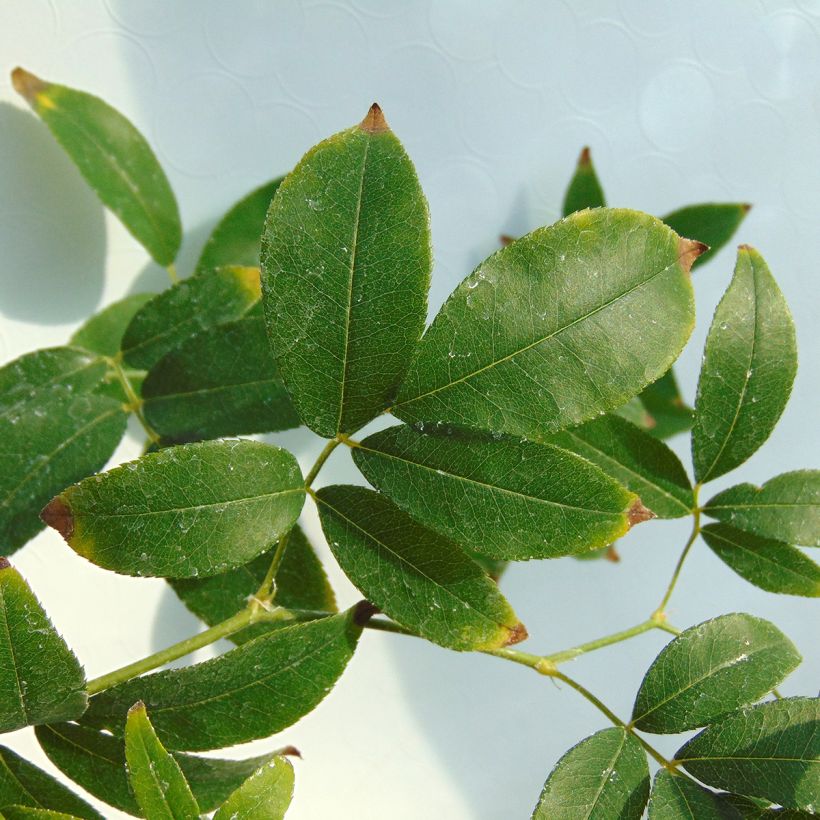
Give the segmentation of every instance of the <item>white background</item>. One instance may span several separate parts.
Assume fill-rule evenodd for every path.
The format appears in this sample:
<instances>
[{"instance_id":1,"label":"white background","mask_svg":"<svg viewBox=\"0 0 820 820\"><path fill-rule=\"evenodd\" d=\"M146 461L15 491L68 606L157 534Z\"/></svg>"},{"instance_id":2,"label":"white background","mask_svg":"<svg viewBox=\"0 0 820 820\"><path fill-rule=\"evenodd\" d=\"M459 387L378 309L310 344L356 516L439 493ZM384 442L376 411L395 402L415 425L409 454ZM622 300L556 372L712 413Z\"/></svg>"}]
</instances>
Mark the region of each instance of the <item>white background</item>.
<instances>
[{"instance_id":1,"label":"white background","mask_svg":"<svg viewBox=\"0 0 820 820\"><path fill-rule=\"evenodd\" d=\"M230 203L256 185L286 171L316 141L359 120L375 98L414 159L431 205L436 262L430 310L496 245L499 232L517 234L554 220L580 147L589 144L610 202L658 213L704 199L754 203L737 239L763 251L795 312L802 361L791 403L769 444L736 473L737 479L761 482L779 472L818 463L816 384L818 377L818 217L820 201L820 0L763 3L756 0L598 0L593 2L453 0L356 0L352 2L137 2L122 0L0 0L0 362L40 346L63 343L82 318L125 293L164 287L165 275L101 207L40 123L14 97L6 77L16 63L46 78L98 93L129 116L153 144L179 197L187 235L180 266L187 273L209 228ZM488 657L459 655L410 639L368 633L336 690L313 714L279 736L236 752L258 752L291 742L302 748L292 818L432 818L498 820L527 817L550 768L565 749L607 722L578 696L526 670ZM640 527L620 544L621 564L565 560L515 565L504 579L505 590L530 631L530 651L552 651L637 623L656 605L686 534L686 522L656 522ZM130 580L99 570L74 555L52 532L37 538L14 558L93 677L192 633L199 627L159 580ZM769 595L742 582L699 543L668 611L681 628L723 612L743 610L772 619L794 639L808 660L781 689L810 695L817 690L817 609L812 601ZM642 674L666 638L652 633L577 661L568 669L626 717ZM712 311L731 274L734 252L729 248L694 275L700 323L678 369L691 400L703 341ZM319 442L306 433L277 437L310 464ZM8 736L8 744L43 762L29 731ZM344 453L330 461L329 479L353 477ZM356 597L324 552L344 604ZM659 747L673 753L679 739L660 738ZM311 511L306 526L321 540ZM119 454L135 453L135 438Z\"/></svg>"}]
</instances>

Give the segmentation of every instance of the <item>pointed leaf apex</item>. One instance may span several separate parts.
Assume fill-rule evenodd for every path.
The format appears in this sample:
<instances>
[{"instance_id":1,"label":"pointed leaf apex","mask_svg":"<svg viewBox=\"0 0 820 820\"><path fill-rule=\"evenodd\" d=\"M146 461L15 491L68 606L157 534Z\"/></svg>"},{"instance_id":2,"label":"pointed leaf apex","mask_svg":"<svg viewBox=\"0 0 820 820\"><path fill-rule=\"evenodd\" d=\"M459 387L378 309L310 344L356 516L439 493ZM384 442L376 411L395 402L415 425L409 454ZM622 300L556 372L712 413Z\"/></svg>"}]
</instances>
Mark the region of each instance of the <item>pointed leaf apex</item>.
<instances>
[{"instance_id":1,"label":"pointed leaf apex","mask_svg":"<svg viewBox=\"0 0 820 820\"><path fill-rule=\"evenodd\" d=\"M299 749L291 744L276 751L275 754L281 756L285 756L296 757L302 760L302 755Z\"/></svg>"},{"instance_id":2,"label":"pointed leaf apex","mask_svg":"<svg viewBox=\"0 0 820 820\"><path fill-rule=\"evenodd\" d=\"M44 81L21 67L16 67L11 73L11 79L14 89L25 99L29 102L33 102L37 94L44 90L47 85Z\"/></svg>"},{"instance_id":3,"label":"pointed leaf apex","mask_svg":"<svg viewBox=\"0 0 820 820\"><path fill-rule=\"evenodd\" d=\"M66 541L70 539L73 533L74 527L74 522L73 515L69 507L65 503L60 496L56 496L41 512L40 517L46 524L59 532Z\"/></svg>"},{"instance_id":4,"label":"pointed leaf apex","mask_svg":"<svg viewBox=\"0 0 820 820\"><path fill-rule=\"evenodd\" d=\"M519 643L525 640L529 637L528 632L524 624L520 622L510 629L509 635L506 640L504 646L508 646Z\"/></svg>"},{"instance_id":5,"label":"pointed leaf apex","mask_svg":"<svg viewBox=\"0 0 820 820\"><path fill-rule=\"evenodd\" d=\"M506 247L515 241L514 237L506 234L502 234L499 238L502 247Z\"/></svg>"},{"instance_id":6,"label":"pointed leaf apex","mask_svg":"<svg viewBox=\"0 0 820 820\"><path fill-rule=\"evenodd\" d=\"M589 146L584 146L579 156L577 165L580 167L587 167L591 165L591 152Z\"/></svg>"},{"instance_id":7,"label":"pointed leaf apex","mask_svg":"<svg viewBox=\"0 0 820 820\"><path fill-rule=\"evenodd\" d=\"M11 565L7 558L3 556L0 556L0 570L10 569Z\"/></svg>"},{"instance_id":8,"label":"pointed leaf apex","mask_svg":"<svg viewBox=\"0 0 820 820\"><path fill-rule=\"evenodd\" d=\"M744 214L746 214L753 208L752 204L748 203L741 203L741 208Z\"/></svg>"},{"instance_id":9,"label":"pointed leaf apex","mask_svg":"<svg viewBox=\"0 0 820 820\"><path fill-rule=\"evenodd\" d=\"M696 259L708 250L710 246L698 241L680 237L678 247L679 261L685 273L689 273Z\"/></svg>"},{"instance_id":10,"label":"pointed leaf apex","mask_svg":"<svg viewBox=\"0 0 820 820\"><path fill-rule=\"evenodd\" d=\"M146 708L143 701L139 700L130 707L128 711L128 715L141 712L146 712Z\"/></svg>"},{"instance_id":11,"label":"pointed leaf apex","mask_svg":"<svg viewBox=\"0 0 820 820\"><path fill-rule=\"evenodd\" d=\"M374 102L365 117L359 125L359 128L366 133L373 134L379 133L390 130L380 106Z\"/></svg>"},{"instance_id":12,"label":"pointed leaf apex","mask_svg":"<svg viewBox=\"0 0 820 820\"><path fill-rule=\"evenodd\" d=\"M627 516L630 527L632 527L642 522L656 518L656 515L644 505L640 499L636 499L630 507L627 513Z\"/></svg>"}]
</instances>

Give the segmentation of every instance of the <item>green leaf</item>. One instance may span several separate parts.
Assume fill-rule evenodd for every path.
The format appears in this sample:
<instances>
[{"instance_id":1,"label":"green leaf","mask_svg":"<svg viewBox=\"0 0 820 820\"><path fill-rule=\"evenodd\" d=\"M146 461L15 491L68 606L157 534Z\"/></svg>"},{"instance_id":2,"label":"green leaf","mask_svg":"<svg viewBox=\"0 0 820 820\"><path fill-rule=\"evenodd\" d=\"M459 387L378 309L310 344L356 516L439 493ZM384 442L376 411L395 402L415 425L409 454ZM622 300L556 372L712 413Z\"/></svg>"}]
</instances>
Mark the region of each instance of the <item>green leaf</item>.
<instances>
[{"instance_id":1,"label":"green leaf","mask_svg":"<svg viewBox=\"0 0 820 820\"><path fill-rule=\"evenodd\" d=\"M41 746L54 765L84 789L99 799L127 813L139 815L140 811L128 782L124 743L120 738L72 723L38 726L35 731ZM214 810L253 772L271 758L270 754L245 760L225 760L174 753L173 756L180 766L202 811L207 812ZM80 816L99 817L93 814Z\"/></svg>"},{"instance_id":2,"label":"green leaf","mask_svg":"<svg viewBox=\"0 0 820 820\"><path fill-rule=\"evenodd\" d=\"M648 812L648 820L740 820L740 814L734 811L728 806L722 805L715 794L703 788L688 778L680 775L673 774L663 768L656 773L649 801Z\"/></svg>"},{"instance_id":3,"label":"green leaf","mask_svg":"<svg viewBox=\"0 0 820 820\"><path fill-rule=\"evenodd\" d=\"M457 650L493 649L526 639L527 632L496 585L477 564L450 541L416 523L383 496L363 487L338 485L322 488L316 495L322 526L329 544L340 565L353 583L370 601L396 621L440 645Z\"/></svg>"},{"instance_id":4,"label":"green leaf","mask_svg":"<svg viewBox=\"0 0 820 820\"><path fill-rule=\"evenodd\" d=\"M697 480L702 483L718 477L734 469L750 457L768 438L781 415L790 394L797 367L796 339L793 322L787 305L764 260L754 249L743 245L739 251L734 276L715 313L706 343L698 389L692 439L693 460Z\"/></svg>"},{"instance_id":5,"label":"green leaf","mask_svg":"<svg viewBox=\"0 0 820 820\"><path fill-rule=\"evenodd\" d=\"M189 610L211 626L229 618L246 606L248 598L258 591L270 566L274 547L243 566L223 574L206 578L172 580L171 586ZM276 604L287 608L336 612L337 608L334 594L321 563L300 527L297 525L289 532L287 546L276 576ZM285 621L256 624L230 636L230 640L239 644L266 633L290 625Z\"/></svg>"},{"instance_id":6,"label":"green leaf","mask_svg":"<svg viewBox=\"0 0 820 820\"><path fill-rule=\"evenodd\" d=\"M39 532L43 526L37 515L45 503L65 486L90 474L104 466L125 432L126 414L120 402L90 393L101 384L108 366L100 359L78 349L60 347L30 353L0 368L0 486L0 550L9 555Z\"/></svg>"},{"instance_id":7,"label":"green leaf","mask_svg":"<svg viewBox=\"0 0 820 820\"><path fill-rule=\"evenodd\" d=\"M76 816L65 813L43 809L24 806L15 806L3 807L0 817L6 820L77 820Z\"/></svg>"},{"instance_id":8,"label":"green leaf","mask_svg":"<svg viewBox=\"0 0 820 820\"><path fill-rule=\"evenodd\" d=\"M680 460L665 444L619 416L610 414L586 423L579 427L559 433L550 439L551 443L571 451L590 461L640 497L641 501L657 516L663 518L676 518L690 514L694 506L692 487Z\"/></svg>"},{"instance_id":9,"label":"green leaf","mask_svg":"<svg viewBox=\"0 0 820 820\"><path fill-rule=\"evenodd\" d=\"M165 750L157 737L150 722L144 704L138 702L128 712L125 733L125 751L129 782L137 802L145 817L155 820L196 820L201 812L177 761Z\"/></svg>"},{"instance_id":10,"label":"green leaf","mask_svg":"<svg viewBox=\"0 0 820 820\"><path fill-rule=\"evenodd\" d=\"M815 811L820 797L820 700L813 698L786 698L739 710L707 728L686 743L676 754L676 760L689 772L705 784L745 795L764 798L785 807Z\"/></svg>"},{"instance_id":11,"label":"green leaf","mask_svg":"<svg viewBox=\"0 0 820 820\"><path fill-rule=\"evenodd\" d=\"M733 794L721 793L716 796L723 809L728 812L727 816L731 818L739 817L743 820L809 820L817 815L793 809L777 808L769 808L769 802Z\"/></svg>"},{"instance_id":12,"label":"green leaf","mask_svg":"<svg viewBox=\"0 0 820 820\"><path fill-rule=\"evenodd\" d=\"M709 261L720 249L728 243L749 211L751 206L744 203L707 203L683 207L663 217L663 221L679 235L697 240L707 245L709 249L693 264L694 268Z\"/></svg>"},{"instance_id":13,"label":"green leaf","mask_svg":"<svg viewBox=\"0 0 820 820\"><path fill-rule=\"evenodd\" d=\"M305 493L298 464L289 452L271 445L241 439L184 445L155 452L69 487L49 503L42 513L43 519L60 533L77 553L105 569L136 576L192 577L218 574L247 562L265 550L293 526L301 511Z\"/></svg>"},{"instance_id":14,"label":"green leaf","mask_svg":"<svg viewBox=\"0 0 820 820\"><path fill-rule=\"evenodd\" d=\"M632 722L639 730L659 733L676 733L706 725L726 714L767 694L800 664L801 657L790 640L770 622L745 614L729 614L712 619L686 630L670 642L657 657L644 677L633 708Z\"/></svg>"},{"instance_id":15,"label":"green leaf","mask_svg":"<svg viewBox=\"0 0 820 820\"><path fill-rule=\"evenodd\" d=\"M53 777L21 757L8 748L0 746L0 814L10 805L22 805L62 812L90 820L102 820L102 816L94 809Z\"/></svg>"},{"instance_id":16,"label":"green leaf","mask_svg":"<svg viewBox=\"0 0 820 820\"><path fill-rule=\"evenodd\" d=\"M168 353L150 370L142 388L143 408L148 424L170 443L283 430L299 426L300 422L280 378L268 342L262 316L247 316L201 332L187 339L176 349Z\"/></svg>"},{"instance_id":17,"label":"green leaf","mask_svg":"<svg viewBox=\"0 0 820 820\"><path fill-rule=\"evenodd\" d=\"M55 629L26 582L5 558L0 557L0 733L12 731L26 726L80 716L86 708L85 676L79 662Z\"/></svg>"},{"instance_id":18,"label":"green leaf","mask_svg":"<svg viewBox=\"0 0 820 820\"><path fill-rule=\"evenodd\" d=\"M687 431L692 427L694 415L693 409L686 405L681 395L673 369L669 369L663 376L645 388L639 395L639 399L646 411L651 417L653 424L648 427L648 431L657 438L666 439L678 433Z\"/></svg>"},{"instance_id":19,"label":"green leaf","mask_svg":"<svg viewBox=\"0 0 820 820\"><path fill-rule=\"evenodd\" d=\"M359 429L384 409L402 378L424 325L432 259L427 205L411 162L377 105L373 106L362 124L335 135L309 151L279 188L269 210L262 242L263 296L269 336L282 376L306 425L320 435L330 437Z\"/></svg>"},{"instance_id":20,"label":"green leaf","mask_svg":"<svg viewBox=\"0 0 820 820\"><path fill-rule=\"evenodd\" d=\"M761 488L748 483L733 486L713 497L704 507L704 513L737 528L763 537L779 539L788 543L809 546L820 546L820 470L799 470L782 474L769 480Z\"/></svg>"},{"instance_id":21,"label":"green leaf","mask_svg":"<svg viewBox=\"0 0 820 820\"><path fill-rule=\"evenodd\" d=\"M531 820L615 820L640 820L649 795L649 771L645 754L639 742L622 728L614 727L600 731L577 744L559 760L546 782Z\"/></svg>"},{"instance_id":22,"label":"green leaf","mask_svg":"<svg viewBox=\"0 0 820 820\"><path fill-rule=\"evenodd\" d=\"M152 716L152 721L159 738L170 749L194 751L219 748L269 736L291 725L318 705L338 679L352 656L362 628L355 607L345 613L275 631L255 639L212 660L186 667L153 673L106 690L90 700L83 722L121 734L123 716L131 703L142 699Z\"/></svg>"},{"instance_id":23,"label":"green leaf","mask_svg":"<svg viewBox=\"0 0 820 820\"><path fill-rule=\"evenodd\" d=\"M87 93L41 80L20 67L12 71L12 82L16 91L21 94L45 123L105 205L115 213L131 233L148 251L158 264L169 265L174 261L181 242L181 227L178 207L168 180L155 155L144 138L129 120L101 99Z\"/></svg>"},{"instance_id":24,"label":"green leaf","mask_svg":"<svg viewBox=\"0 0 820 820\"><path fill-rule=\"evenodd\" d=\"M554 446L455 431L430 435L403 425L375 433L353 448L355 463L371 483L421 523L444 534L470 549L495 558L517 560L554 557L587 551L607 545L627 531L631 525L647 515L638 498L582 458ZM476 514L477 510L492 510L494 514Z\"/></svg>"},{"instance_id":25,"label":"green leaf","mask_svg":"<svg viewBox=\"0 0 820 820\"><path fill-rule=\"evenodd\" d=\"M212 231L203 248L196 267L196 273L200 273L209 269L227 265L238 265L258 267L260 263L260 247L265 218L272 199L283 179L279 177L257 188L233 205Z\"/></svg>"},{"instance_id":26,"label":"green leaf","mask_svg":"<svg viewBox=\"0 0 820 820\"><path fill-rule=\"evenodd\" d=\"M717 556L742 577L762 589L776 593L816 597L820 596L820 567L800 550L786 543L737 530L725 524L711 524L702 528L701 533L704 540Z\"/></svg>"},{"instance_id":27,"label":"green leaf","mask_svg":"<svg viewBox=\"0 0 820 820\"><path fill-rule=\"evenodd\" d=\"M575 212L590 208L604 207L606 203L604 194L591 159L590 149L586 147L581 151L574 174L566 191L563 203L562 214L565 217Z\"/></svg>"},{"instance_id":28,"label":"green leaf","mask_svg":"<svg viewBox=\"0 0 820 820\"><path fill-rule=\"evenodd\" d=\"M258 770L219 808L214 816L214 820L283 820L292 799L294 783L294 773L291 763L283 756L276 756Z\"/></svg>"},{"instance_id":29,"label":"green leaf","mask_svg":"<svg viewBox=\"0 0 820 820\"><path fill-rule=\"evenodd\" d=\"M242 317L260 301L259 268L230 266L203 273L180 282L156 296L135 314L125 331L122 341L123 359L129 366L148 370L153 367L162 357L189 337L199 332Z\"/></svg>"},{"instance_id":30,"label":"green leaf","mask_svg":"<svg viewBox=\"0 0 820 820\"><path fill-rule=\"evenodd\" d=\"M119 353L124 332L134 315L149 301L154 298L155 294L140 293L128 296L111 304L87 320L71 337L70 344L103 356L114 357Z\"/></svg>"},{"instance_id":31,"label":"green leaf","mask_svg":"<svg viewBox=\"0 0 820 820\"><path fill-rule=\"evenodd\" d=\"M681 238L653 217L624 209L597 209L577 213L549 227L539 229L490 256L453 292L422 339L392 412L404 421L444 423L508 433L537 440L621 405L669 369L688 338L695 318L688 269L703 247Z\"/></svg>"},{"instance_id":32,"label":"green leaf","mask_svg":"<svg viewBox=\"0 0 820 820\"><path fill-rule=\"evenodd\" d=\"M642 403L639 397L635 396L623 405L612 411L612 413L643 429L649 429L655 422Z\"/></svg>"}]
</instances>

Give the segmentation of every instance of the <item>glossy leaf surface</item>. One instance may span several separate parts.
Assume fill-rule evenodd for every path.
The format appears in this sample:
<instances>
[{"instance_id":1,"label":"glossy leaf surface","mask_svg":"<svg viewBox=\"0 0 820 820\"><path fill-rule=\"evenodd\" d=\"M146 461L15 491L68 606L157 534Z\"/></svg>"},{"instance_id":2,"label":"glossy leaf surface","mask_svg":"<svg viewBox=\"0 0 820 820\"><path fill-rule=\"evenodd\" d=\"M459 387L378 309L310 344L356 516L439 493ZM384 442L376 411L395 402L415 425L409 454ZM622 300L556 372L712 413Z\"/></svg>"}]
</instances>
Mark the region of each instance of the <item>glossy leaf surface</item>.
<instances>
[{"instance_id":1,"label":"glossy leaf surface","mask_svg":"<svg viewBox=\"0 0 820 820\"><path fill-rule=\"evenodd\" d=\"M79 662L57 632L26 582L5 558L0 557L0 732L8 732L30 725L78 717L86 708L85 677Z\"/></svg>"},{"instance_id":2,"label":"glossy leaf surface","mask_svg":"<svg viewBox=\"0 0 820 820\"><path fill-rule=\"evenodd\" d=\"M417 520L475 551L496 558L517 560L554 557L587 551L607 545L627 531L643 514L638 498L583 459L553 446L477 434L459 433L431 435L403 425L383 430L365 439L352 451L357 465L371 483ZM492 510L490 516L476 511Z\"/></svg>"},{"instance_id":3,"label":"glossy leaf surface","mask_svg":"<svg viewBox=\"0 0 820 820\"><path fill-rule=\"evenodd\" d=\"M269 336L282 376L306 425L324 437L355 431L382 411L404 374L426 318L426 301L432 262L427 206L413 166L375 104L361 125L337 134L310 150L278 189L266 219L262 257L264 301Z\"/></svg>"},{"instance_id":4,"label":"glossy leaf surface","mask_svg":"<svg viewBox=\"0 0 820 820\"><path fill-rule=\"evenodd\" d=\"M693 459L697 481L706 482L727 473L745 461L766 441L781 415L790 394L797 367L796 339L793 322L787 305L764 260L754 249L745 246L740 249L733 279L715 313L706 343L698 389L692 439Z\"/></svg>"},{"instance_id":5,"label":"glossy leaf surface","mask_svg":"<svg viewBox=\"0 0 820 820\"><path fill-rule=\"evenodd\" d=\"M801 657L790 640L770 622L745 614L730 614L718 617L688 629L671 641L659 654L644 677L633 708L632 721L639 730L660 733L675 733L703 726L739 707L755 701L769 692L800 664Z\"/></svg>"},{"instance_id":6,"label":"glossy leaf surface","mask_svg":"<svg viewBox=\"0 0 820 820\"><path fill-rule=\"evenodd\" d=\"M154 298L154 294L140 293L131 295L111 304L87 320L72 336L70 342L73 345L103 356L114 357L119 353L124 332L134 315L149 301Z\"/></svg>"},{"instance_id":7,"label":"glossy leaf surface","mask_svg":"<svg viewBox=\"0 0 820 820\"><path fill-rule=\"evenodd\" d=\"M475 562L450 541L418 524L383 496L365 488L346 485L336 485L320 489L316 495L321 521L328 542L339 564L356 587L377 607L399 623L418 632L431 641L456 650L491 649L517 642L526 637L526 631L496 585Z\"/></svg>"},{"instance_id":8,"label":"glossy leaf surface","mask_svg":"<svg viewBox=\"0 0 820 820\"><path fill-rule=\"evenodd\" d=\"M284 756L275 756L258 770L230 796L226 802L219 808L214 816L214 820L280 820L284 818L292 798L294 785L294 774L292 764Z\"/></svg>"},{"instance_id":9,"label":"glossy leaf surface","mask_svg":"<svg viewBox=\"0 0 820 820\"><path fill-rule=\"evenodd\" d=\"M345 613L279 630L255 639L212 660L182 668L154 673L111 688L92 698L83 722L118 733L122 731L122 716L129 707L125 705L142 699L151 715L154 727L162 742L170 749L191 751L220 748L271 735L289 726L317 706L339 678L351 657L361 632L354 609Z\"/></svg>"},{"instance_id":10,"label":"glossy leaf surface","mask_svg":"<svg viewBox=\"0 0 820 820\"><path fill-rule=\"evenodd\" d=\"M7 748L0 746L0 814L8 805L21 805L67 813L88 820L101 820L102 816L98 812L56 779Z\"/></svg>"},{"instance_id":11,"label":"glossy leaf surface","mask_svg":"<svg viewBox=\"0 0 820 820\"><path fill-rule=\"evenodd\" d=\"M187 339L176 349L165 355L150 371L143 385L144 412L149 424L168 442L181 442L283 430L299 426L300 422L280 378L268 344L263 318L259 316L246 317L201 332Z\"/></svg>"},{"instance_id":12,"label":"glossy leaf surface","mask_svg":"<svg viewBox=\"0 0 820 820\"><path fill-rule=\"evenodd\" d=\"M656 381L646 387L639 395L639 399L653 423L648 427L648 432L657 438L666 439L678 433L688 430L692 427L694 412L692 408L686 405L681 395L673 369L671 369Z\"/></svg>"},{"instance_id":13,"label":"glossy leaf surface","mask_svg":"<svg viewBox=\"0 0 820 820\"><path fill-rule=\"evenodd\" d=\"M43 529L37 514L53 495L67 485L94 472L104 466L125 432L126 414L120 402L90 393L102 383L108 366L98 358L76 348L58 347L27 354L0 369L0 551L9 555Z\"/></svg>"},{"instance_id":14,"label":"glossy leaf surface","mask_svg":"<svg viewBox=\"0 0 820 820\"><path fill-rule=\"evenodd\" d=\"M703 508L706 514L736 528L762 536L804 546L820 546L820 470L799 470L779 475L771 479L761 487L746 483L731 487L709 500Z\"/></svg>"},{"instance_id":15,"label":"glossy leaf surface","mask_svg":"<svg viewBox=\"0 0 820 820\"><path fill-rule=\"evenodd\" d=\"M278 178L257 188L233 205L214 228L204 246L196 267L197 273L222 266L235 265L258 267L260 263L260 247L265 218L272 199L283 178Z\"/></svg>"},{"instance_id":16,"label":"glossy leaf surface","mask_svg":"<svg viewBox=\"0 0 820 820\"><path fill-rule=\"evenodd\" d=\"M820 566L798 549L785 543L738 530L724 524L709 524L701 529L701 536L714 553L737 573L752 584L770 592L815 597L820 596Z\"/></svg>"},{"instance_id":17,"label":"glossy leaf surface","mask_svg":"<svg viewBox=\"0 0 820 820\"><path fill-rule=\"evenodd\" d=\"M155 733L142 703L137 703L128 712L125 733L125 752L130 786L145 817L160 820L196 820L200 813L199 808L188 784L177 762L162 745Z\"/></svg>"},{"instance_id":18,"label":"glossy leaf surface","mask_svg":"<svg viewBox=\"0 0 820 820\"><path fill-rule=\"evenodd\" d=\"M669 369L691 332L694 317L691 286L687 272L702 247L680 238L659 221L645 214L621 209L598 209L576 213L550 227L541 228L493 254L457 287L427 330L391 412L407 422L436 422L508 433L537 440L620 406Z\"/></svg>"},{"instance_id":19,"label":"glossy leaf surface","mask_svg":"<svg viewBox=\"0 0 820 820\"><path fill-rule=\"evenodd\" d=\"M259 268L231 266L205 272L184 280L154 297L136 313L127 327L122 340L122 349L125 362L135 368L150 369L167 353L196 333L242 317L260 301Z\"/></svg>"},{"instance_id":20,"label":"glossy leaf surface","mask_svg":"<svg viewBox=\"0 0 820 820\"><path fill-rule=\"evenodd\" d=\"M214 625L234 615L247 605L248 597L255 594L261 586L271 562L274 547L247 564L223 574L206 578L171 580L172 587L188 609L209 625ZM335 612L337 608L334 594L321 563L300 527L296 525L289 533L287 546L276 576L276 603L286 608ZM243 643L262 634L290 624L258 623L230 636L234 643Z\"/></svg>"},{"instance_id":21,"label":"glossy leaf surface","mask_svg":"<svg viewBox=\"0 0 820 820\"><path fill-rule=\"evenodd\" d=\"M788 808L815 810L820 792L820 700L813 698L786 698L739 710L705 729L682 747L675 756L685 769L705 784L746 795L763 798Z\"/></svg>"},{"instance_id":22,"label":"glossy leaf surface","mask_svg":"<svg viewBox=\"0 0 820 820\"><path fill-rule=\"evenodd\" d=\"M570 182L563 201L562 214L565 217L575 212L588 208L594 208L606 206L604 194L592 161L589 148L585 147L580 154L574 174Z\"/></svg>"},{"instance_id":23,"label":"glossy leaf surface","mask_svg":"<svg viewBox=\"0 0 820 820\"><path fill-rule=\"evenodd\" d=\"M159 264L168 265L174 261L181 242L181 227L178 206L167 178L150 146L130 121L100 98L68 87L44 81L18 67L12 74L13 85L45 123L105 205L115 213L127 228Z\"/></svg>"},{"instance_id":24,"label":"glossy leaf surface","mask_svg":"<svg viewBox=\"0 0 820 820\"><path fill-rule=\"evenodd\" d=\"M45 507L42 518L59 532L76 552L101 567L128 575L174 577L211 576L242 565L267 549L296 522L305 498L301 473L294 457L283 449L253 441L229 440L185 445L161 450L69 487Z\"/></svg>"},{"instance_id":25,"label":"glossy leaf surface","mask_svg":"<svg viewBox=\"0 0 820 820\"><path fill-rule=\"evenodd\" d=\"M663 221L680 235L705 243L710 248L694 263L693 268L709 261L719 250L729 242L752 206L744 203L706 203L683 207L663 217Z\"/></svg>"},{"instance_id":26,"label":"glossy leaf surface","mask_svg":"<svg viewBox=\"0 0 820 820\"><path fill-rule=\"evenodd\" d=\"M691 484L679 459L665 444L619 416L610 414L558 434L549 441L587 459L641 498L642 503L657 516L663 518L676 518L689 514L694 506Z\"/></svg>"},{"instance_id":27,"label":"glossy leaf surface","mask_svg":"<svg viewBox=\"0 0 820 820\"><path fill-rule=\"evenodd\" d=\"M673 774L664 769L660 769L655 776L649 801L648 812L648 820L741 820L741 816L729 807L721 804L714 794L686 777Z\"/></svg>"},{"instance_id":28,"label":"glossy leaf surface","mask_svg":"<svg viewBox=\"0 0 820 820\"><path fill-rule=\"evenodd\" d=\"M638 741L621 728L614 727L600 731L577 744L560 759L547 780L537 806L532 816L533 820L613 820L640 820L649 795L650 783L646 755Z\"/></svg>"}]
</instances>

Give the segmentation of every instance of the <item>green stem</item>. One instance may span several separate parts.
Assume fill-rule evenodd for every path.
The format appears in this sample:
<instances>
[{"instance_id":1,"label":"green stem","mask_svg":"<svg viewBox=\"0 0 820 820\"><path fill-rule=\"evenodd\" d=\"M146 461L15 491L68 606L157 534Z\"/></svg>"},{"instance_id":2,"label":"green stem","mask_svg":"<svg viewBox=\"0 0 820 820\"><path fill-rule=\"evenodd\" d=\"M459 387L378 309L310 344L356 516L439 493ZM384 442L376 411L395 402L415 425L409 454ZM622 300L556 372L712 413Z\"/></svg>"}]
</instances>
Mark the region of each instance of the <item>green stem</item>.
<instances>
[{"instance_id":1,"label":"green stem","mask_svg":"<svg viewBox=\"0 0 820 820\"><path fill-rule=\"evenodd\" d=\"M305 477L305 488L310 487L325 463L334 450L341 444L344 439L340 438L329 440L319 455L316 461Z\"/></svg>"},{"instance_id":2,"label":"green stem","mask_svg":"<svg viewBox=\"0 0 820 820\"><path fill-rule=\"evenodd\" d=\"M585 653L627 640L631 638L656 628L663 628L656 619L651 618L635 626L559 652L546 655L543 658L557 664L572 660Z\"/></svg>"},{"instance_id":3,"label":"green stem","mask_svg":"<svg viewBox=\"0 0 820 820\"><path fill-rule=\"evenodd\" d=\"M143 410L143 402L134 389L130 380L124 370L119 357L106 357L108 364L114 371L123 389L129 404L129 409L133 411L143 428L151 443L156 444L160 443L160 436L150 425L144 415Z\"/></svg>"},{"instance_id":4,"label":"green stem","mask_svg":"<svg viewBox=\"0 0 820 820\"><path fill-rule=\"evenodd\" d=\"M696 484L693 491L694 498L693 525L692 530L688 539L679 558L670 581L663 597L653 616L661 620L664 615L665 609L674 591L686 559L700 532L700 522L701 512L698 506L698 493L701 485Z\"/></svg>"},{"instance_id":5,"label":"green stem","mask_svg":"<svg viewBox=\"0 0 820 820\"><path fill-rule=\"evenodd\" d=\"M174 262L172 262L166 266L169 276L170 280L172 284L176 284L179 280L179 276Z\"/></svg>"}]
</instances>

